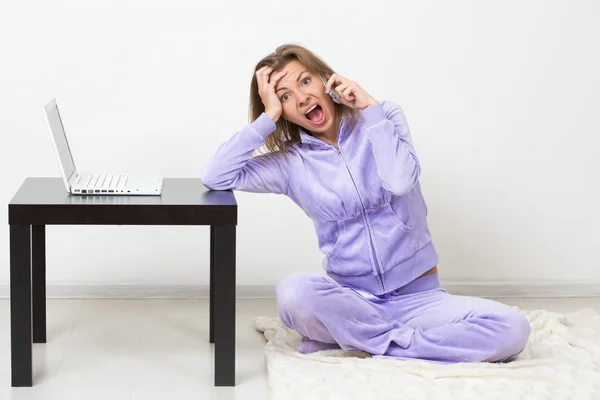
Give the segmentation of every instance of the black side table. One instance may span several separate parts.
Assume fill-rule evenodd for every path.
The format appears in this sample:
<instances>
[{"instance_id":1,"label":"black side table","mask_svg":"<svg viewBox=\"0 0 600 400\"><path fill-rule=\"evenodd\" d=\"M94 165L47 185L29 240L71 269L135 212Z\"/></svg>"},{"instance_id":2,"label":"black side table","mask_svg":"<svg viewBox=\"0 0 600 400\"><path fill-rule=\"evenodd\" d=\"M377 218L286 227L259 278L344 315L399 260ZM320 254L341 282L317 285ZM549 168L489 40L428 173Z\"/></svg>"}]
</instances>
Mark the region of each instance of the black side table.
<instances>
[{"instance_id":1,"label":"black side table","mask_svg":"<svg viewBox=\"0 0 600 400\"><path fill-rule=\"evenodd\" d=\"M10 244L10 293L12 386L32 386L32 343L46 343L46 280L45 225L210 225L210 304L209 341L215 344L215 386L235 386L235 352L236 250L237 205L233 191L209 191L198 179L188 178L174 179L164 178L162 196L77 196L68 194L61 178L27 178L9 204Z\"/></svg>"}]
</instances>

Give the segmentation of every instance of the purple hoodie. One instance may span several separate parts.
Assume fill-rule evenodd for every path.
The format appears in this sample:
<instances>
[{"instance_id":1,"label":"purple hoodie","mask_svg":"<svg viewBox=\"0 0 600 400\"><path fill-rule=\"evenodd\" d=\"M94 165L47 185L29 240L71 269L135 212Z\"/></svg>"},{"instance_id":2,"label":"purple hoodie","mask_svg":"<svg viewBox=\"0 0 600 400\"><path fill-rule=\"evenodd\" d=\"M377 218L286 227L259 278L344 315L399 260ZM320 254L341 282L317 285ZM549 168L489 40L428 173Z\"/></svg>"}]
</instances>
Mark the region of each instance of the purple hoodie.
<instances>
[{"instance_id":1,"label":"purple hoodie","mask_svg":"<svg viewBox=\"0 0 600 400\"><path fill-rule=\"evenodd\" d=\"M343 120L340 124L337 143L339 148L309 134L300 127L301 142L292 146L287 153L277 152L252 157L253 151L264 144L267 136L275 131L276 126L273 120L265 113L221 145L205 167L201 179L206 188L217 190L236 190L265 193L285 194L304 210L314 223L320 249L325 255L322 265L329 276L341 284L364 289L378 295L392 291L410 282L436 265L438 261L426 220L427 208L421 192L419 180L420 168L404 113L398 105L387 100L360 111L360 118L352 131L347 130Z\"/></svg>"}]
</instances>

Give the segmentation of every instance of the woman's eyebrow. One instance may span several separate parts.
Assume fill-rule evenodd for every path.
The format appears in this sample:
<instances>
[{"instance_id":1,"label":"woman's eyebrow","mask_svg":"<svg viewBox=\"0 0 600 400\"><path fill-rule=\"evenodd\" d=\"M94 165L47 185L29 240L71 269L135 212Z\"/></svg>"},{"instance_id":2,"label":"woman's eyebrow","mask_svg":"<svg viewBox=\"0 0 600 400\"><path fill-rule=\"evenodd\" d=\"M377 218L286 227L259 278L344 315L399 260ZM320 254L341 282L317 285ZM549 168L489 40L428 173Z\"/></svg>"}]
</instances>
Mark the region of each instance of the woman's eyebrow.
<instances>
[{"instance_id":1,"label":"woman's eyebrow","mask_svg":"<svg viewBox=\"0 0 600 400\"><path fill-rule=\"evenodd\" d=\"M308 71L302 71L298 76L296 80L297 83L300 79L302 75L303 74ZM283 87L276 89L276 93L277 92L281 90L287 90L287 88L286 87Z\"/></svg>"}]
</instances>

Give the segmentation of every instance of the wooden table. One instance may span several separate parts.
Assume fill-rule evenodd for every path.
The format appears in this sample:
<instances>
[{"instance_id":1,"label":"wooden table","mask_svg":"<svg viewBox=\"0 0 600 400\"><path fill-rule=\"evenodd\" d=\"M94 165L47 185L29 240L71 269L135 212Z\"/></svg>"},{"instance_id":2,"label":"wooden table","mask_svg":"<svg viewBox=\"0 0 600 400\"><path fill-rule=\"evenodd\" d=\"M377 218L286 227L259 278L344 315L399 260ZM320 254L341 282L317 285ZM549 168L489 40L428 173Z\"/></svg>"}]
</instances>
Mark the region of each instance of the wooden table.
<instances>
[{"instance_id":1,"label":"wooden table","mask_svg":"<svg viewBox=\"0 0 600 400\"><path fill-rule=\"evenodd\" d=\"M10 246L10 293L12 386L32 386L32 343L46 343L46 264L45 245L46 225L210 225L210 304L209 339L215 346L215 377L214 382L216 386L235 386L235 332L237 203L233 191L212 191L203 186L199 178L164 178L162 196L130 196L72 195L67 192L61 178L27 178L9 204Z\"/></svg>"}]
</instances>

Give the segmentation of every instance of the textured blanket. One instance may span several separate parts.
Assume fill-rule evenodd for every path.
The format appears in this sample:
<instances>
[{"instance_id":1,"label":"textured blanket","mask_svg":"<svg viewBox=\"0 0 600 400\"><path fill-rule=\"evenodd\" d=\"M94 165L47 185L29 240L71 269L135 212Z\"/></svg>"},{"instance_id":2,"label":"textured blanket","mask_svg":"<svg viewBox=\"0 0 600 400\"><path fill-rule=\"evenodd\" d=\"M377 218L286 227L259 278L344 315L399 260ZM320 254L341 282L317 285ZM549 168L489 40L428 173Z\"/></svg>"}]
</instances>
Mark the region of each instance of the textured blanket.
<instances>
[{"instance_id":1,"label":"textured blanket","mask_svg":"<svg viewBox=\"0 0 600 400\"><path fill-rule=\"evenodd\" d=\"M274 400L295 399L445 399L578 399L600 399L600 315L590 308L570 313L558 313L541 310L518 310L526 316L533 328L526 348L515 360L508 363L462 363L446 365L419 360L402 360L375 358L365 353L351 353L340 350L328 350L306 355L300 354L295 350L303 339L300 334L282 325L278 318L256 317L254 321L257 330L264 333L266 340L265 352L269 382Z\"/></svg>"}]
</instances>

